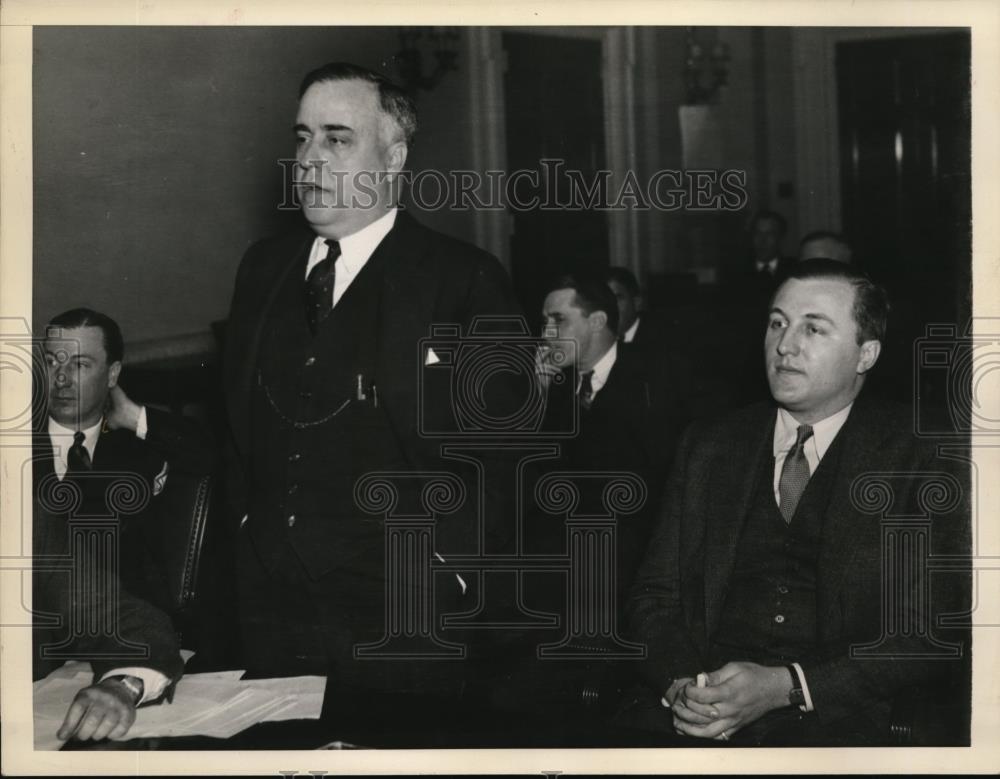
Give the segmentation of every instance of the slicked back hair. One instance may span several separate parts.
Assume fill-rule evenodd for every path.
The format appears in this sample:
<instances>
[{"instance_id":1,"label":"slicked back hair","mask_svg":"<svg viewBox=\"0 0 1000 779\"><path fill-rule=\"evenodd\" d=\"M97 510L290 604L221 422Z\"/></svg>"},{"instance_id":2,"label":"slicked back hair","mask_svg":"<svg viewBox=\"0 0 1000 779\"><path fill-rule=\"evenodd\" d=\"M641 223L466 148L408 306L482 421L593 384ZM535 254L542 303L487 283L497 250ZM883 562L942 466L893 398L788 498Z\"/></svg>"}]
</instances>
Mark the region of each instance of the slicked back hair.
<instances>
[{"instance_id":1,"label":"slicked back hair","mask_svg":"<svg viewBox=\"0 0 1000 779\"><path fill-rule=\"evenodd\" d=\"M59 328L64 330L88 327L97 327L103 332L103 342L108 364L122 361L124 354L124 345L121 331L117 323L107 315L88 308L81 307L66 311L52 318L48 324L48 328Z\"/></svg>"},{"instance_id":2,"label":"slicked back hair","mask_svg":"<svg viewBox=\"0 0 1000 779\"><path fill-rule=\"evenodd\" d=\"M574 273L559 277L549 288L548 293L563 289L573 289L575 294L574 304L582 310L588 316L597 310L606 313L608 328L617 335L619 320L617 301L614 294L602 276L598 274Z\"/></svg>"},{"instance_id":3,"label":"slicked back hair","mask_svg":"<svg viewBox=\"0 0 1000 779\"><path fill-rule=\"evenodd\" d=\"M313 84L331 81L341 81L360 80L371 84L377 89L381 111L391 117L399 129L407 146L411 146L417 127L417 115L414 102L402 88L381 74L360 66L344 62L332 62L324 65L308 73L301 82L299 93L299 100Z\"/></svg>"},{"instance_id":4,"label":"slicked back hair","mask_svg":"<svg viewBox=\"0 0 1000 779\"><path fill-rule=\"evenodd\" d=\"M873 282L869 276L855 266L834 260L816 258L801 261L793 265L786 279L831 279L844 281L854 287L855 294L852 312L857 328L857 343L860 345L869 340L877 340L884 343L890 309L888 295L882 286Z\"/></svg>"}]
</instances>

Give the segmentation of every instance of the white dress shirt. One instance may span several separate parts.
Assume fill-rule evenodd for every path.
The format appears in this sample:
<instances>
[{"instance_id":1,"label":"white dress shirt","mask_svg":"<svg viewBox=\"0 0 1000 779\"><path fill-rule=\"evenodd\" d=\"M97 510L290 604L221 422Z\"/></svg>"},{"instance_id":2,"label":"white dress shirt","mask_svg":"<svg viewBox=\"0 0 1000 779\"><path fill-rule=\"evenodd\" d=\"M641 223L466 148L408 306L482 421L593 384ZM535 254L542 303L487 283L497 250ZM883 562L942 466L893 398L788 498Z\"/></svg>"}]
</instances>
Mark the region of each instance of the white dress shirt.
<instances>
[{"instance_id":1,"label":"white dress shirt","mask_svg":"<svg viewBox=\"0 0 1000 779\"><path fill-rule=\"evenodd\" d=\"M341 253L335 264L335 274L333 294L333 307L337 304L350 285L363 268L381 242L394 226L397 211L395 207L386 214L360 230L339 240ZM324 237L317 236L312 246L305 273L306 279L314 266L326 258L329 248Z\"/></svg>"},{"instance_id":2,"label":"white dress shirt","mask_svg":"<svg viewBox=\"0 0 1000 779\"><path fill-rule=\"evenodd\" d=\"M640 323L640 319L638 316L631 326L627 329L622 338L625 343L631 343L635 338Z\"/></svg>"},{"instance_id":3,"label":"white dress shirt","mask_svg":"<svg viewBox=\"0 0 1000 779\"><path fill-rule=\"evenodd\" d=\"M613 342L611 346L605 354L596 362L592 368L593 374L591 378L592 400L606 383L611 370L617 358L617 342ZM579 371L577 386L577 394L579 392L582 381L582 375L587 371Z\"/></svg>"},{"instance_id":4,"label":"white dress shirt","mask_svg":"<svg viewBox=\"0 0 1000 779\"><path fill-rule=\"evenodd\" d=\"M53 466L58 480L64 479L68 468L68 451L73 446L76 430L65 427L49 416L48 421L48 432L53 455ZM98 423L82 431L85 436L83 444L93 462L99 440L101 428L104 421L103 417ZM135 433L139 439L145 440L148 429L146 407L141 405Z\"/></svg>"},{"instance_id":5,"label":"white dress shirt","mask_svg":"<svg viewBox=\"0 0 1000 779\"><path fill-rule=\"evenodd\" d=\"M772 257L770 260L764 261L759 260L755 262L755 268L758 273L767 272L768 274L773 276L776 272L779 260L778 257Z\"/></svg>"},{"instance_id":6,"label":"white dress shirt","mask_svg":"<svg viewBox=\"0 0 1000 779\"><path fill-rule=\"evenodd\" d=\"M812 425L813 433L802 447L809 467L810 475L814 473L820 462L850 413L853 403L829 417ZM779 487L781 471L786 457L794 445L797 437L797 430L800 425L788 411L782 408L778 410L773 439L773 453L775 460L773 479L773 487L776 504L780 506L780 494Z\"/></svg>"}]
</instances>

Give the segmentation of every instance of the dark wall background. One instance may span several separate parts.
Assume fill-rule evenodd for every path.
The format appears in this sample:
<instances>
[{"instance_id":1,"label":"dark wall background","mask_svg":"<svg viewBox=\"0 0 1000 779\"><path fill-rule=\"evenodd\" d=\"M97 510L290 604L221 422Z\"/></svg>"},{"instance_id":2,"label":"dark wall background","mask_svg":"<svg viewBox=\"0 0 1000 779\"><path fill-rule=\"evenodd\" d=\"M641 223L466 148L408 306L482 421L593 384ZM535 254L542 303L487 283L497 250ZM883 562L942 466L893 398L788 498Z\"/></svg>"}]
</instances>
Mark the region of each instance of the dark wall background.
<instances>
[{"instance_id":1,"label":"dark wall background","mask_svg":"<svg viewBox=\"0 0 1000 779\"><path fill-rule=\"evenodd\" d=\"M307 71L330 60L348 60L395 75L392 57L399 48L398 28L82 27L38 27L34 28L33 116L34 170L34 326L37 333L54 313L82 304L105 311L119 321L129 342L207 332L211 322L226 316L235 271L244 249L257 239L281 230L297 214L278 212L283 190L280 158L294 155L293 132L298 83ZM467 68L447 75L434 91L418 96L422 127L408 167L470 167ZM422 215L424 222L469 241L473 236L472 214L442 210Z\"/></svg>"}]
</instances>

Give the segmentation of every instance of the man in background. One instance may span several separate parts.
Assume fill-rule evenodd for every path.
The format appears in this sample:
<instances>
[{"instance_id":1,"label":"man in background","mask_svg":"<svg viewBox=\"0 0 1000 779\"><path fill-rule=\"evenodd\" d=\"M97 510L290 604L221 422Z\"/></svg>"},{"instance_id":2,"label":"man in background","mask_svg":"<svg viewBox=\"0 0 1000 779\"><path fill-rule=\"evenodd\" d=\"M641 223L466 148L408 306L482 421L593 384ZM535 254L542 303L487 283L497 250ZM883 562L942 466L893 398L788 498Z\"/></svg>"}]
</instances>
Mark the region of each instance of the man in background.
<instances>
[{"instance_id":1,"label":"man in background","mask_svg":"<svg viewBox=\"0 0 1000 779\"><path fill-rule=\"evenodd\" d=\"M755 215L750 224L750 235L752 251L752 265L750 269L755 278L759 280L762 286L769 285L773 288L783 277L788 268L789 260L782 254L782 247L787 231L787 221L779 212L768 210L762 210Z\"/></svg>"},{"instance_id":2,"label":"man in background","mask_svg":"<svg viewBox=\"0 0 1000 779\"><path fill-rule=\"evenodd\" d=\"M647 487L647 503L633 516L622 517L619 523L618 595L623 598L648 539L650 518L654 515L660 492L681 427L687 419L686 387L677 386L676 377L666 371L663 362L622 345L617 338L619 309L613 292L600 276L579 274L564 276L554 283L543 304L544 337L550 340L548 362L562 367L562 380L549 382L546 413L549 419L565 419L567 405L577 405L579 425L577 436L561 442L561 467L576 472L624 471L638 475ZM556 429L561 425L546 423L546 429Z\"/></svg>"},{"instance_id":3,"label":"man in background","mask_svg":"<svg viewBox=\"0 0 1000 779\"><path fill-rule=\"evenodd\" d=\"M802 238L799 245L798 256L799 261L814 259L830 259L848 264L852 262L853 254L851 246L841 234L825 230L817 230L809 233Z\"/></svg>"}]
</instances>

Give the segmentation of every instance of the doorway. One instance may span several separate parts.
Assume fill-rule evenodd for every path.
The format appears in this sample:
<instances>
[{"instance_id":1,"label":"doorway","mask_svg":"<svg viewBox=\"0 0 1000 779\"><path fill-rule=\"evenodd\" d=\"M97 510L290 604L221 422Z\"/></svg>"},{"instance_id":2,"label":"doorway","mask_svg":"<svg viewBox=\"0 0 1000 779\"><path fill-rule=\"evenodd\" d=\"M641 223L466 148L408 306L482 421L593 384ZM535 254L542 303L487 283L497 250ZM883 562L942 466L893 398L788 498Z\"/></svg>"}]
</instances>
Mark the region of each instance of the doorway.
<instances>
[{"instance_id":1,"label":"doorway","mask_svg":"<svg viewBox=\"0 0 1000 779\"><path fill-rule=\"evenodd\" d=\"M900 374L895 379L912 378L913 343L930 323L956 323L962 331L971 314L971 98L970 35L965 31L906 38L843 42L836 47L843 226L860 264L888 289L895 308L890 318L891 336L885 355ZM906 380L901 394L912 396L912 381Z\"/></svg>"},{"instance_id":2,"label":"doorway","mask_svg":"<svg viewBox=\"0 0 1000 779\"><path fill-rule=\"evenodd\" d=\"M517 171L538 171L538 186L525 176L515 189L518 203L528 203L534 195L542 199L541 207L511 208L510 259L513 285L519 301L531 322L538 323L547 285L561 273L601 269L608 264L609 229L606 211L562 205L570 185L567 171L577 172L589 186L606 166L605 123L602 78L602 41L532 33L506 32L501 36L506 63L504 85L507 170L511 175ZM545 202L547 193L559 192L548 208ZM559 161L562 165L542 164L542 160Z\"/></svg>"}]
</instances>

